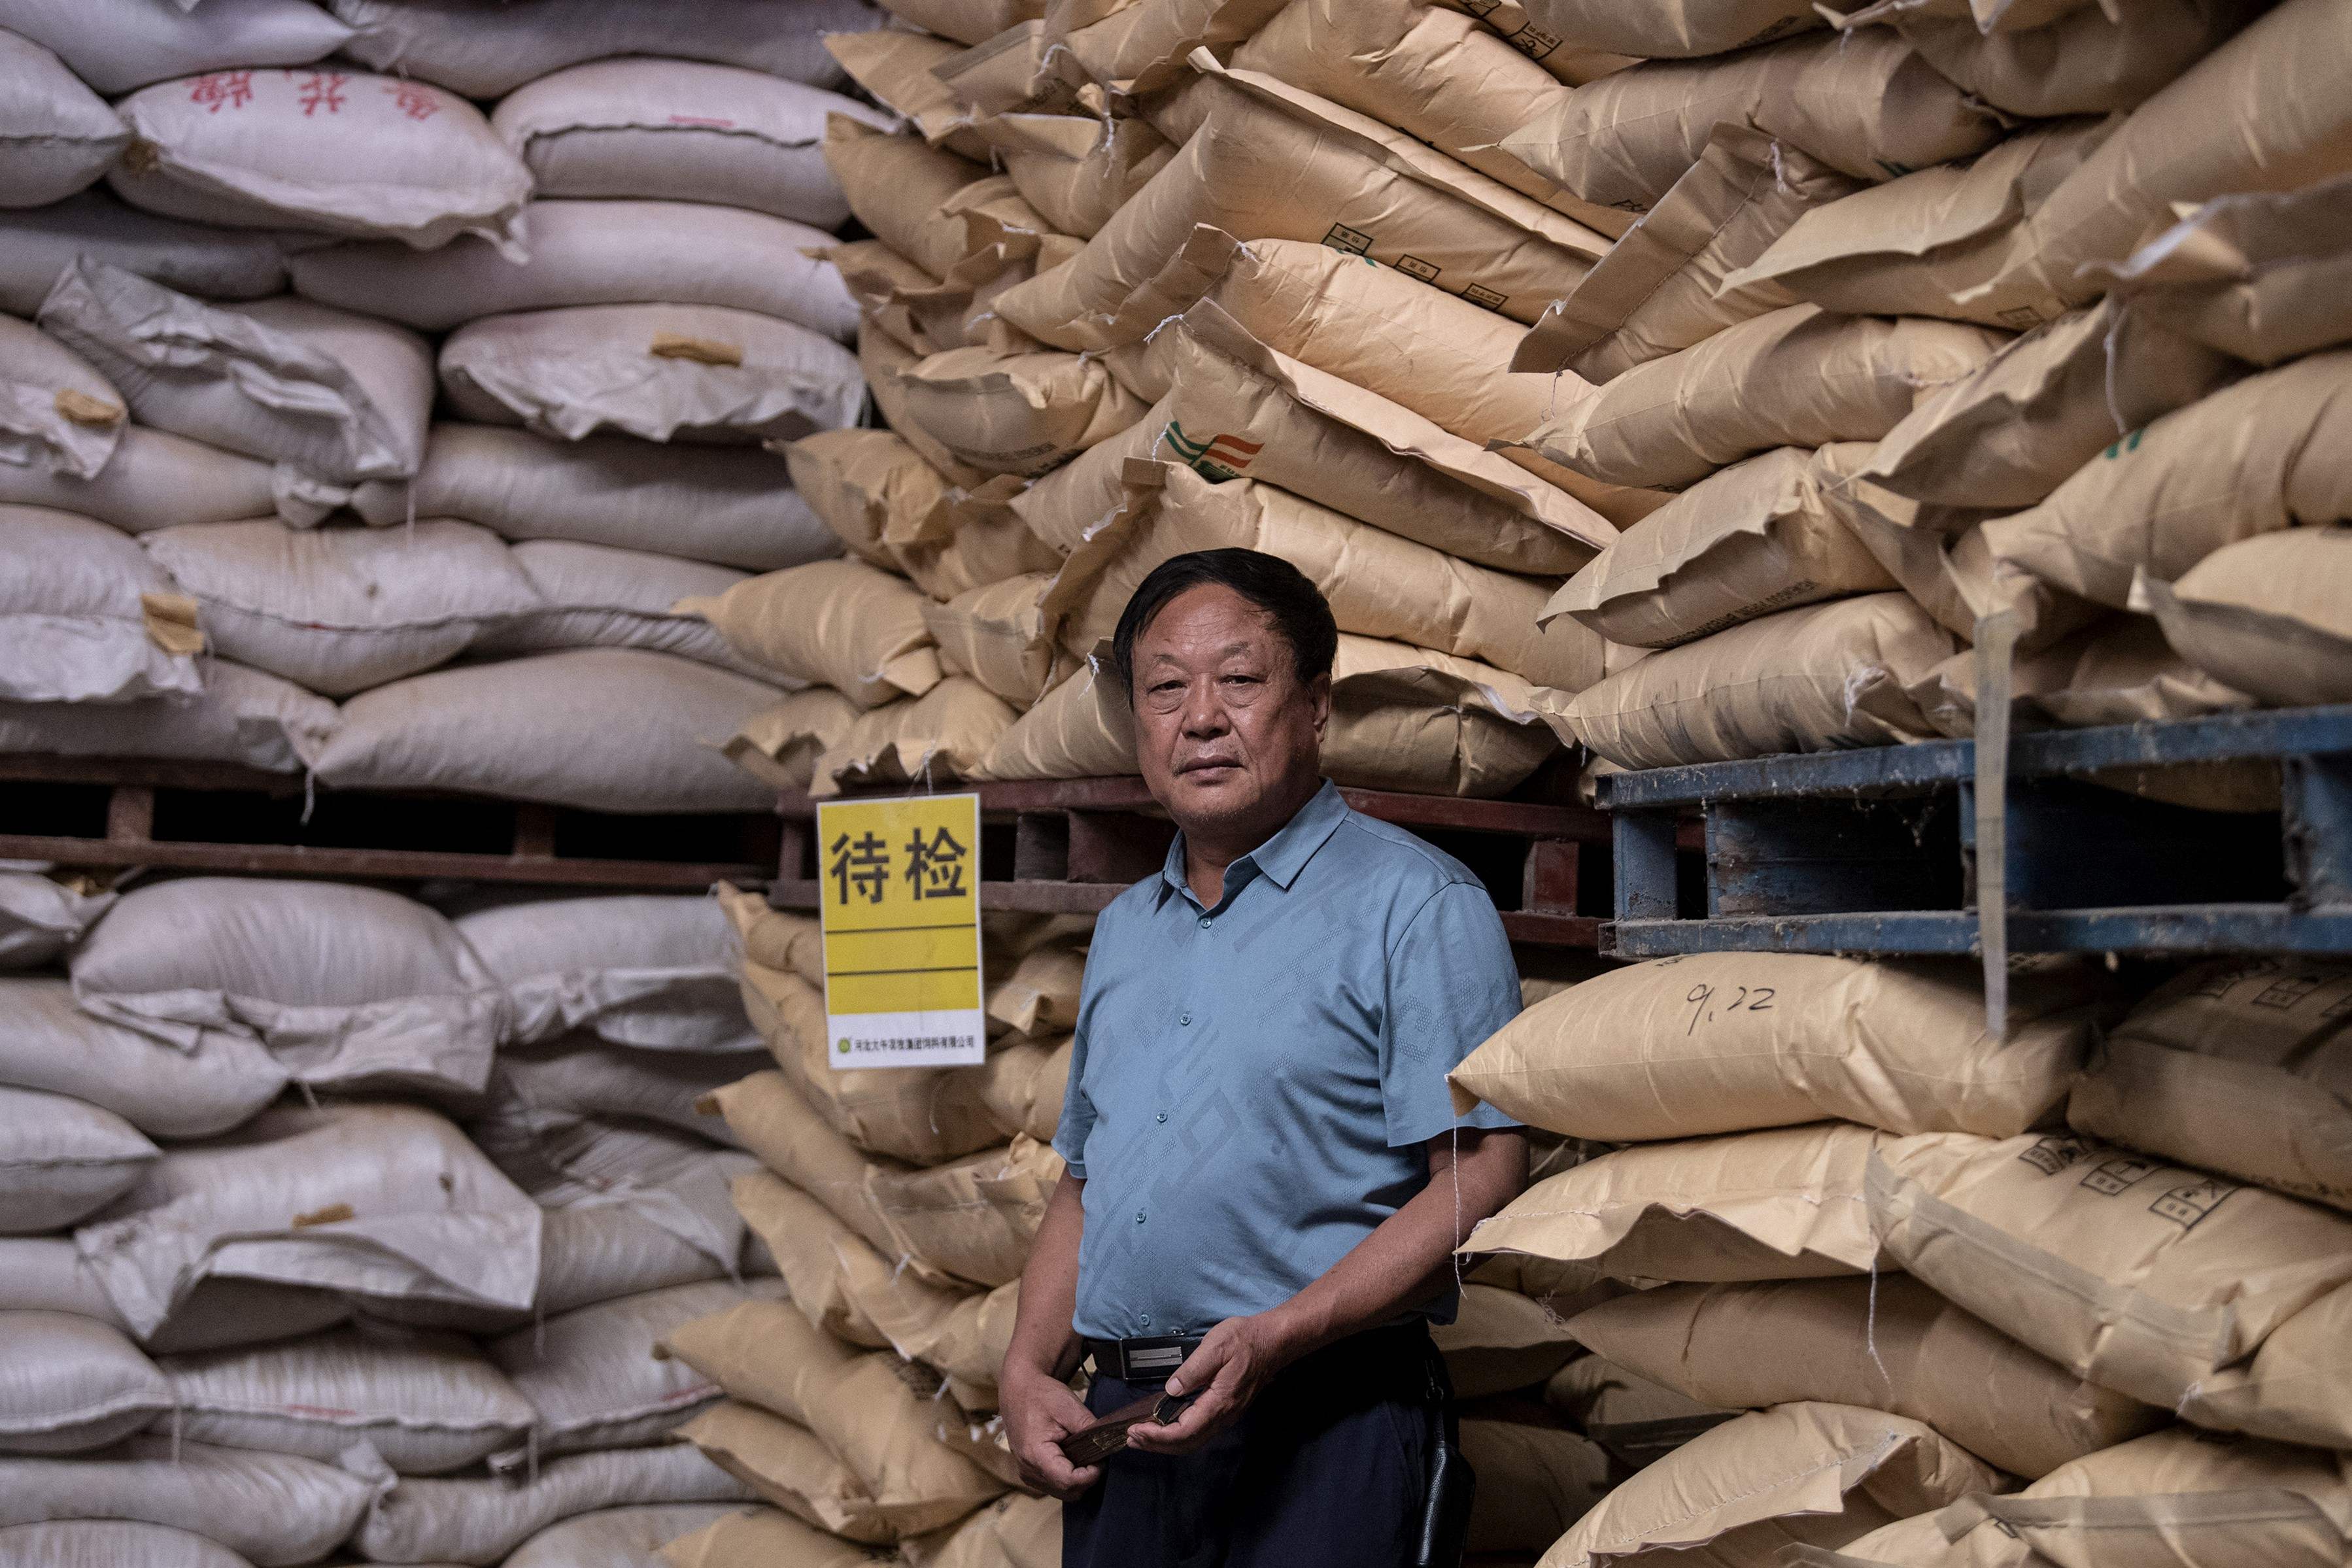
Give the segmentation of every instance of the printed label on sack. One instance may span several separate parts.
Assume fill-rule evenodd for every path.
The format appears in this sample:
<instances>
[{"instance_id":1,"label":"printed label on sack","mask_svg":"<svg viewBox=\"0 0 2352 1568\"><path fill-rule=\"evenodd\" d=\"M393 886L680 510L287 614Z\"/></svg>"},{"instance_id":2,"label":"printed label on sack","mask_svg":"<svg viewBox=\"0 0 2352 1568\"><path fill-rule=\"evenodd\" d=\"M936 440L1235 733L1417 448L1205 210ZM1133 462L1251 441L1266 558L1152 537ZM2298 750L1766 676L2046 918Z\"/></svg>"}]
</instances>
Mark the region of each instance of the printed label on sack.
<instances>
[{"instance_id":1,"label":"printed label on sack","mask_svg":"<svg viewBox=\"0 0 2352 1568\"><path fill-rule=\"evenodd\" d=\"M830 1063L836 1068L981 1065L985 1056L979 899L979 796L965 795L819 803L817 849Z\"/></svg>"}]
</instances>

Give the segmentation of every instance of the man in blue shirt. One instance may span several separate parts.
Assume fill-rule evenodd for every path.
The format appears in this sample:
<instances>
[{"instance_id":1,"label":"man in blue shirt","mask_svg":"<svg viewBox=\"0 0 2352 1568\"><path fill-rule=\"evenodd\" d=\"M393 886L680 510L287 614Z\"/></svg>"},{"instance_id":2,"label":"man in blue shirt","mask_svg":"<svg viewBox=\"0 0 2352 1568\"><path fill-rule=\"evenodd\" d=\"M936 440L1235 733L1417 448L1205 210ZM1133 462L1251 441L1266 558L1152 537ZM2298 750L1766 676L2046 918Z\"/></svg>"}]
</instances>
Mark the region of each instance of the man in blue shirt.
<instances>
[{"instance_id":1,"label":"man in blue shirt","mask_svg":"<svg viewBox=\"0 0 2352 1568\"><path fill-rule=\"evenodd\" d=\"M1036 1237L1000 1388L1011 1447L1031 1483L1066 1500L1064 1568L1380 1568L1415 1561L1431 1458L1444 1431L1444 1377L1426 1329L1454 1311L1454 1247L1525 1184L1525 1140L1490 1107L1456 1119L1444 1081L1449 1069L1518 1010L1516 968L1491 899L1465 867L1409 833L1353 812L1318 771L1337 633L1328 604L1296 567L1255 551L1220 550L1171 558L1139 584L1116 628L1111 674L1130 694L1142 777L1180 829L1162 872L1125 891L1100 917L1090 949L1057 1147L1068 1164ZM1170 1425L1137 1425L1128 1448L1094 1466L1073 1467L1056 1440L1161 1388L1194 1401ZM1085 1405L1065 1383L1087 1353L1096 1368Z\"/></svg>"}]
</instances>

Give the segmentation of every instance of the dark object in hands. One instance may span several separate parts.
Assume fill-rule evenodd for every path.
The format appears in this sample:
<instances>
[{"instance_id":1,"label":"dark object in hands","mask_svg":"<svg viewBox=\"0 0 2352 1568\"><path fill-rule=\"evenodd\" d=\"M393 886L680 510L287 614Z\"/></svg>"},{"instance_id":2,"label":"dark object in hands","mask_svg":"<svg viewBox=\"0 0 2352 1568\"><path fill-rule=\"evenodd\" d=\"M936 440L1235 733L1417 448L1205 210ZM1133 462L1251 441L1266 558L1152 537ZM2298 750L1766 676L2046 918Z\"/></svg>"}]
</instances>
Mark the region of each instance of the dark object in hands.
<instances>
[{"instance_id":1,"label":"dark object in hands","mask_svg":"<svg viewBox=\"0 0 2352 1568\"><path fill-rule=\"evenodd\" d=\"M1174 1421L1197 1397L1197 1393L1184 1395L1160 1394L1145 1396L1056 1441L1072 1466L1081 1468L1096 1465L1128 1446L1129 1429L1139 1424L1167 1425Z\"/></svg>"}]
</instances>

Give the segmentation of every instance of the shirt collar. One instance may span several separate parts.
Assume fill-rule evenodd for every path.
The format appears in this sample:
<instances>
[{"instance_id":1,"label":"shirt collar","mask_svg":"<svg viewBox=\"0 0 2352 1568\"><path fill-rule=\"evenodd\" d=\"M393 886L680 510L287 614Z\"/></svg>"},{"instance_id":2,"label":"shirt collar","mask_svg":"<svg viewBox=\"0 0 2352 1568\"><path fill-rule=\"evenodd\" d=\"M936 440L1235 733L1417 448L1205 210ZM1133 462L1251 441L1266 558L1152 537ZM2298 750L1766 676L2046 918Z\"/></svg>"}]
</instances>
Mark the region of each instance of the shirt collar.
<instances>
[{"instance_id":1,"label":"shirt collar","mask_svg":"<svg viewBox=\"0 0 2352 1568\"><path fill-rule=\"evenodd\" d=\"M1264 876L1286 891L1316 852L1325 844L1349 810L1336 785L1327 780L1294 816L1258 847L1235 860L1228 868L1225 880L1228 896L1244 884L1252 871ZM1181 830L1172 841L1162 868L1162 900L1171 892L1191 893L1186 875L1185 839Z\"/></svg>"}]
</instances>

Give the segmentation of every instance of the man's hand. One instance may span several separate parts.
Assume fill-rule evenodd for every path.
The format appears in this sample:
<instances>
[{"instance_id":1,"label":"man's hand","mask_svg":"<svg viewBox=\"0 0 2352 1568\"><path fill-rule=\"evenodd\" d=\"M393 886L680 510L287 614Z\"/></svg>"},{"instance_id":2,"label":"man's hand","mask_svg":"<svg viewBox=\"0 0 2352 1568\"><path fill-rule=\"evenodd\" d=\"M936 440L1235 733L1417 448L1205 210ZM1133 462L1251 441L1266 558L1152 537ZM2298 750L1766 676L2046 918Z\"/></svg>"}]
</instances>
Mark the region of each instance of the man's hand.
<instances>
[{"instance_id":1,"label":"man's hand","mask_svg":"<svg viewBox=\"0 0 2352 1568\"><path fill-rule=\"evenodd\" d=\"M1164 1426L1143 1422L1129 1430L1129 1446L1147 1453L1179 1454L1195 1451L1236 1418L1273 1376L1297 1356L1292 1334L1276 1311L1223 1321L1212 1329L1200 1345L1167 1381L1166 1392L1178 1395L1197 1392L1198 1396L1176 1421Z\"/></svg>"},{"instance_id":2,"label":"man's hand","mask_svg":"<svg viewBox=\"0 0 2352 1568\"><path fill-rule=\"evenodd\" d=\"M1057 1446L1057 1440L1089 1425L1094 1417L1066 1384L1036 1370L1018 1372L1008 1363L1000 1387L1000 1412L1005 1424L1009 1446L1027 1486L1066 1502L1076 1498L1100 1479L1100 1466L1075 1468Z\"/></svg>"}]
</instances>

